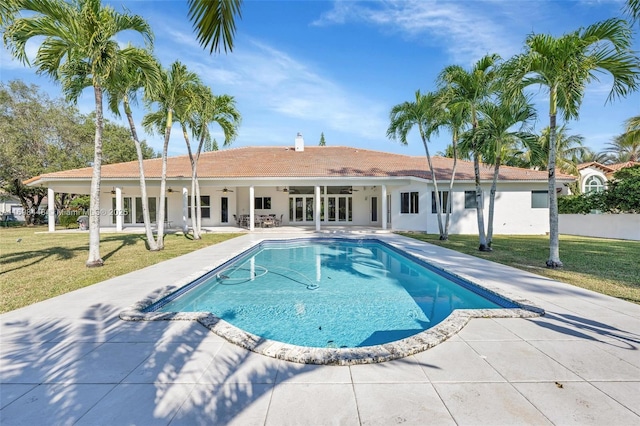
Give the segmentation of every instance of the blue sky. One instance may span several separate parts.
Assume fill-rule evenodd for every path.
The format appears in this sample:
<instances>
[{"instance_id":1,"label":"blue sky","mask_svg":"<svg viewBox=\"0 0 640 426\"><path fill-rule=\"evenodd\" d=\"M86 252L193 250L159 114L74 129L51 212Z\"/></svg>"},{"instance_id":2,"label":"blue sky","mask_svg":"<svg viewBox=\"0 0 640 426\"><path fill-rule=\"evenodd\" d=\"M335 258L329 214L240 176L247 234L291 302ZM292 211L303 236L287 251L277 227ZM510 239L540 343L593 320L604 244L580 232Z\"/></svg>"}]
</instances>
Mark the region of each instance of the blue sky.
<instances>
[{"instance_id":1,"label":"blue sky","mask_svg":"<svg viewBox=\"0 0 640 426\"><path fill-rule=\"evenodd\" d=\"M386 138L389 112L394 105L413 99L416 90L434 91L437 74L447 65L456 64L468 68L486 53L497 53L505 59L522 51L525 37L531 33L548 33L558 36L607 18L621 16L622 0L473 0L443 1L427 0L405 1L245 1L237 30L234 52L211 55L198 45L183 1L109 1L115 9L141 15L151 24L155 34L155 54L167 69L176 59L182 61L218 94L233 95L243 119L238 137L231 147L259 145L292 146L296 134L301 131L307 145L317 145L322 131L328 145L351 146L412 155L424 155L424 149L415 130L410 134L408 147ZM623 120L640 113L640 92L606 105L611 80L604 77L588 86L578 121L569 122L570 133L584 136L586 146L598 151L623 131ZM0 54L0 77L3 82L18 78L38 85L53 97L60 96L59 86L14 61L3 48ZM545 92L536 90L534 99L538 112L537 130L548 125L548 98ZM174 126L169 150L171 155L187 153L178 127ZM92 91L86 90L78 101L80 111L87 113L94 109ZM443 151L451 138L443 133L431 141L430 152ZM142 134L157 151L162 147L162 136ZM634 50L640 51L640 25L635 26ZM134 34L123 34L120 41L139 43ZM134 114L137 122L141 121L144 111L141 106ZM219 142L224 138L215 126L213 132ZM108 119L126 124L107 113ZM37 45L27 46L34 52Z\"/></svg>"}]
</instances>

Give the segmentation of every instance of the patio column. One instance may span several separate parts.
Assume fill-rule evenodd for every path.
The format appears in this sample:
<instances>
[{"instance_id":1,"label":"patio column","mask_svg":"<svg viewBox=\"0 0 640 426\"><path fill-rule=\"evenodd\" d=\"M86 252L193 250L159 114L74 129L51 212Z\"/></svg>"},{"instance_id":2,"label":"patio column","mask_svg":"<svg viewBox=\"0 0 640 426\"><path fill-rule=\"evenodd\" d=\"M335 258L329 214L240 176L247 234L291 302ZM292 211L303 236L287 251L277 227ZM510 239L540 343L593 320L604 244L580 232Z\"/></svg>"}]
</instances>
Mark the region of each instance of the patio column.
<instances>
[{"instance_id":1,"label":"patio column","mask_svg":"<svg viewBox=\"0 0 640 426\"><path fill-rule=\"evenodd\" d=\"M189 196L187 187L183 187L182 190L182 228L184 233L188 233L188 196Z\"/></svg>"},{"instance_id":2,"label":"patio column","mask_svg":"<svg viewBox=\"0 0 640 426\"><path fill-rule=\"evenodd\" d=\"M319 232L321 229L321 207L320 190L320 186L316 185L315 188L315 224L316 232Z\"/></svg>"},{"instance_id":3,"label":"patio column","mask_svg":"<svg viewBox=\"0 0 640 426\"><path fill-rule=\"evenodd\" d=\"M47 191L48 211L48 232L55 232L55 218L56 220L55 211L55 194L54 190L49 186Z\"/></svg>"},{"instance_id":4,"label":"patio column","mask_svg":"<svg viewBox=\"0 0 640 426\"><path fill-rule=\"evenodd\" d=\"M381 185L382 193L381 195L382 199L382 229L385 230L387 229L387 221L388 223L387 212L388 207L387 204L387 190L386 185Z\"/></svg>"},{"instance_id":5,"label":"patio column","mask_svg":"<svg viewBox=\"0 0 640 426\"><path fill-rule=\"evenodd\" d=\"M250 186L249 189L249 199L250 197L249 204L249 214L250 212L249 221L249 230L252 231L254 230L255 216L255 206L254 202L255 190L254 186Z\"/></svg>"},{"instance_id":6,"label":"patio column","mask_svg":"<svg viewBox=\"0 0 640 426\"><path fill-rule=\"evenodd\" d=\"M123 210L122 188L117 186L119 187L115 187L115 191L116 203L115 208L116 212L116 232L122 232L123 228L123 218L124 220Z\"/></svg>"}]
</instances>

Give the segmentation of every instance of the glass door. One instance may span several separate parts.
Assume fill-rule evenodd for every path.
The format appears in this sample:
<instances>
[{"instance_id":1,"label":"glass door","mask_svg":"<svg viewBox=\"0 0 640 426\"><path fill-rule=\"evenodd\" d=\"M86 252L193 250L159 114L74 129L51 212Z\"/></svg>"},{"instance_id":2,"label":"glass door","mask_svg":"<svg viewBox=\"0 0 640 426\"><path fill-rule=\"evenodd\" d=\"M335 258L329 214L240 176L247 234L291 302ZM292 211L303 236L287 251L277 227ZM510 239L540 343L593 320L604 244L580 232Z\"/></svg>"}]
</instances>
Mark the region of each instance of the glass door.
<instances>
[{"instance_id":1,"label":"glass door","mask_svg":"<svg viewBox=\"0 0 640 426\"><path fill-rule=\"evenodd\" d=\"M314 222L314 196L307 196L301 195L299 196L291 196L289 199L289 222Z\"/></svg>"},{"instance_id":2,"label":"glass door","mask_svg":"<svg viewBox=\"0 0 640 426\"><path fill-rule=\"evenodd\" d=\"M221 197L221 223L228 223L228 197Z\"/></svg>"}]
</instances>

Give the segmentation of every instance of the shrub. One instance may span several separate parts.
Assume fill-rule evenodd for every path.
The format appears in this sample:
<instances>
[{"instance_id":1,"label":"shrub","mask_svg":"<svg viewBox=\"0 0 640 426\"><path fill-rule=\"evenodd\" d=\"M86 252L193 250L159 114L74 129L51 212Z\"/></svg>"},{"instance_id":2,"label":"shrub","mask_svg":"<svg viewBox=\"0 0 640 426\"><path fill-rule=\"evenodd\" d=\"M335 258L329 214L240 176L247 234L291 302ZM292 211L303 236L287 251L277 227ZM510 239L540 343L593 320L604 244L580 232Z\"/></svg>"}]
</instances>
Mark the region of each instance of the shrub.
<instances>
[{"instance_id":1,"label":"shrub","mask_svg":"<svg viewBox=\"0 0 640 426\"><path fill-rule=\"evenodd\" d=\"M63 210L59 216L58 220L60 225L65 227L69 229L70 228L78 228L77 220L81 212L74 210Z\"/></svg>"}]
</instances>

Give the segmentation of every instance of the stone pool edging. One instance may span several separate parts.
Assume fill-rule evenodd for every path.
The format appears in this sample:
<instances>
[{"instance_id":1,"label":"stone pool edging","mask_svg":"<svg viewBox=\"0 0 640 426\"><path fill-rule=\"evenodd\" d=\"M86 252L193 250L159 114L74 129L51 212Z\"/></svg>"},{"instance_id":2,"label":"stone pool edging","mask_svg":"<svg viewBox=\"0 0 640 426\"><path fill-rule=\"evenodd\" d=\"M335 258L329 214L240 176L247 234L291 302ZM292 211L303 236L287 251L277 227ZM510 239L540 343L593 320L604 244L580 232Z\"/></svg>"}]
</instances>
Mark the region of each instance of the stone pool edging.
<instances>
[{"instance_id":1,"label":"stone pool edging","mask_svg":"<svg viewBox=\"0 0 640 426\"><path fill-rule=\"evenodd\" d=\"M477 280L463 274L457 274L444 267L429 263L439 269L467 281L483 290L513 302L519 308L483 309L456 309L444 320L434 327L404 339L380 345L354 348L338 348L304 347L266 339L238 328L208 312L143 312L148 307L187 284L225 263L221 261L220 265L204 268L145 298L120 313L120 319L130 321L180 320L197 321L217 335L232 343L251 351L274 358L297 363L341 366L384 362L406 357L429 349L455 335L473 318L532 318L544 315L544 310L525 299L506 294L504 290L490 285L479 284ZM411 255L426 261L430 259L424 254L386 241L386 243L406 251ZM378 235L364 238L360 235L355 239L364 239L381 240ZM257 240L253 245L262 243Z\"/></svg>"}]
</instances>

